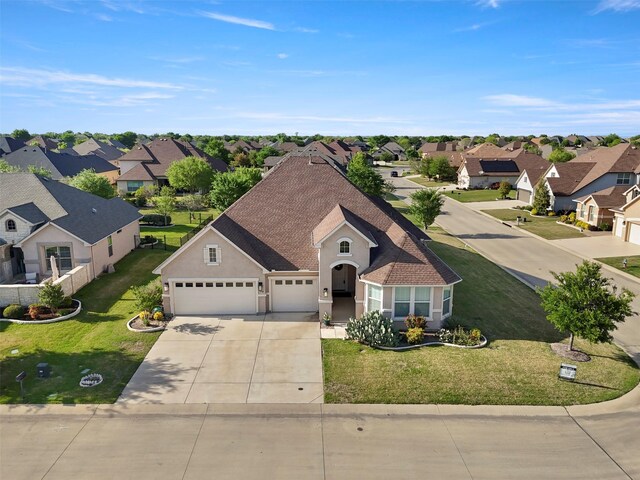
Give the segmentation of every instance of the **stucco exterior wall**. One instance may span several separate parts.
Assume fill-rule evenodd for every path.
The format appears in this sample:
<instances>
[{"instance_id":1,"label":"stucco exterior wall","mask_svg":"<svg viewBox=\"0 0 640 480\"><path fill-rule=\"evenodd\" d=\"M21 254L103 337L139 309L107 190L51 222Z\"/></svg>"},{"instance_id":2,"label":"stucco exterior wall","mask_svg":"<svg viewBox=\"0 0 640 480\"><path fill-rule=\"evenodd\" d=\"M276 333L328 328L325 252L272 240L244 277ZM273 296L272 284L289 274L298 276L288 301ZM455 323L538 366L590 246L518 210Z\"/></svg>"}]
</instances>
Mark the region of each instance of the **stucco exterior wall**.
<instances>
[{"instance_id":1,"label":"stucco exterior wall","mask_svg":"<svg viewBox=\"0 0 640 480\"><path fill-rule=\"evenodd\" d=\"M120 233L115 232L111 235L112 239L113 255L109 257L108 250L108 239L104 238L90 248L94 275L96 276L105 271L109 264L114 264L135 249L135 236L140 236L140 228L139 223L137 220L119 230Z\"/></svg>"},{"instance_id":2,"label":"stucco exterior wall","mask_svg":"<svg viewBox=\"0 0 640 480\"><path fill-rule=\"evenodd\" d=\"M80 264L91 263L91 254L90 247L67 233L50 224L48 224L37 231L33 236L22 243L22 249L24 256L25 271L29 273L37 273L42 277L46 277L50 276L52 272L46 268L46 263L45 248L49 246L67 246L71 247L72 268ZM93 271L89 273L92 279L96 277Z\"/></svg>"},{"instance_id":3,"label":"stucco exterior wall","mask_svg":"<svg viewBox=\"0 0 640 480\"><path fill-rule=\"evenodd\" d=\"M0 239L3 239L7 243L17 243L31 233L31 225L10 212L6 212L0 215ZM7 230L7 222L10 220L14 220L16 227L16 231L11 231Z\"/></svg>"},{"instance_id":4,"label":"stucco exterior wall","mask_svg":"<svg viewBox=\"0 0 640 480\"><path fill-rule=\"evenodd\" d=\"M552 207L555 211L562 210L576 210L576 204L573 199L584 197L596 192L617 185L617 174L613 173L610 174L606 174L587 185L570 196L554 196L553 199Z\"/></svg>"}]
</instances>

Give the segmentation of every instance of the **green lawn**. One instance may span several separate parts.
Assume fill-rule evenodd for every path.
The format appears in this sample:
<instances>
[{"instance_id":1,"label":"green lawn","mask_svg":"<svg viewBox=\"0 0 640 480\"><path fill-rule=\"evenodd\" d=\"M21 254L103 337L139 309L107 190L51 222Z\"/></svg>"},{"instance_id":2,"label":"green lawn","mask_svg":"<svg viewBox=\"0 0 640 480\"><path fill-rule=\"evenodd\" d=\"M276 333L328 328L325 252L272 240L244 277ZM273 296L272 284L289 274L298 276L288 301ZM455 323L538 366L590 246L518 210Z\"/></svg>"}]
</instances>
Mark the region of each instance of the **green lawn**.
<instances>
[{"instance_id":1,"label":"green lawn","mask_svg":"<svg viewBox=\"0 0 640 480\"><path fill-rule=\"evenodd\" d=\"M498 190L484 189L478 190L457 190L444 192L447 196L461 202L466 203L472 202L495 201L499 196ZM515 191L511 190L509 197L511 199L515 199Z\"/></svg>"},{"instance_id":2,"label":"green lawn","mask_svg":"<svg viewBox=\"0 0 640 480\"><path fill-rule=\"evenodd\" d=\"M435 188L445 186L451 185L453 182L442 182L434 181L424 177L413 177L407 180L409 180L425 187Z\"/></svg>"},{"instance_id":3,"label":"green lawn","mask_svg":"<svg viewBox=\"0 0 640 480\"><path fill-rule=\"evenodd\" d=\"M527 221L518 225L523 229L549 240L583 237L585 235L578 230L564 225L557 224L558 217L553 217L531 216L527 211L507 209L498 209L494 210L484 210L483 212L503 221L516 222L516 217L519 216L525 217Z\"/></svg>"},{"instance_id":4,"label":"green lawn","mask_svg":"<svg viewBox=\"0 0 640 480\"><path fill-rule=\"evenodd\" d=\"M633 276L640 277L640 256L630 256L628 257L616 257L598 258L597 260L608 265L618 269ZM622 263L625 258L627 261L627 269L623 268Z\"/></svg>"},{"instance_id":5,"label":"green lawn","mask_svg":"<svg viewBox=\"0 0 640 480\"><path fill-rule=\"evenodd\" d=\"M179 240L199 223L200 218L204 219L211 214L215 219L220 213L214 209L209 209L193 213L194 217L189 218L189 212L185 211L177 211L171 214L173 226L169 227L155 227L141 226L141 235L152 235L161 239L166 235L166 242L168 246L176 248L180 246ZM157 213L152 209L140 209L141 214Z\"/></svg>"},{"instance_id":6,"label":"green lawn","mask_svg":"<svg viewBox=\"0 0 640 480\"><path fill-rule=\"evenodd\" d=\"M0 360L2 364L0 371L0 403L20 403L19 388L14 377L23 370L27 372L25 386L27 403L113 403L160 334L159 333L143 334L131 332L126 328L126 321L135 314L130 286L146 283L156 276L150 272L171 253L163 250L135 250L115 265L116 272L98 278L73 296L83 302L83 311L73 319L48 325L23 325L0 323ZM103 374L104 383L92 388L81 388L78 384L84 369ZM36 379L36 363L47 362L52 368L52 376L48 379Z\"/></svg>"},{"instance_id":7,"label":"green lawn","mask_svg":"<svg viewBox=\"0 0 640 480\"><path fill-rule=\"evenodd\" d=\"M375 350L349 341L322 340L325 387L325 402L330 403L431 403L563 405L599 402L620 396L633 388L640 379L640 371L630 358L615 345L593 345L577 340L576 347L592 355L592 361L578 364L577 383L558 381L557 376L560 363L568 361L552 353L548 343L567 340L546 319L536 293L489 261L465 247L463 243L435 225L427 230L433 241L429 247L462 277L463 281L455 286L453 300L453 323L480 328L491 343L483 349L467 350L443 347L431 347L405 352L388 352Z\"/></svg>"}]
</instances>

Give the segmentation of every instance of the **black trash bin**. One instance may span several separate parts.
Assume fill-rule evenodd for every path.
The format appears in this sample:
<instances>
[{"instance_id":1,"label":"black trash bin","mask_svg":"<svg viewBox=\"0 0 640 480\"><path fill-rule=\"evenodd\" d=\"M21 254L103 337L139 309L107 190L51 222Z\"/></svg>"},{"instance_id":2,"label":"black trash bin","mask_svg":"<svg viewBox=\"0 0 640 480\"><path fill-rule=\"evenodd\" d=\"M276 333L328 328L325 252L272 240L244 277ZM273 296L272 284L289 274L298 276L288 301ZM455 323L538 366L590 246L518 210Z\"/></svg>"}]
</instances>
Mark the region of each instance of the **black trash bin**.
<instances>
[{"instance_id":1,"label":"black trash bin","mask_svg":"<svg viewBox=\"0 0 640 480\"><path fill-rule=\"evenodd\" d=\"M46 363L41 363L37 364L37 377L40 378L49 378L50 374L50 366Z\"/></svg>"}]
</instances>

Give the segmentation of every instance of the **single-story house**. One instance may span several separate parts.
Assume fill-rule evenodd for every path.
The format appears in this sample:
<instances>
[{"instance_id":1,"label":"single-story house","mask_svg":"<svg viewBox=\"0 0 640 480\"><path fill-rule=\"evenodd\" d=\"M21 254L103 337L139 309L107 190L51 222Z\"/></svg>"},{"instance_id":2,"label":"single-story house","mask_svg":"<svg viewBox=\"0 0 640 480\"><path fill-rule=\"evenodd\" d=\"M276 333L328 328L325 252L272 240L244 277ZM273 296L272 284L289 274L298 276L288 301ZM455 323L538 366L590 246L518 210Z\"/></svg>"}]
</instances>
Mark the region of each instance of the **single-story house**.
<instances>
[{"instance_id":1,"label":"single-story house","mask_svg":"<svg viewBox=\"0 0 640 480\"><path fill-rule=\"evenodd\" d=\"M458 170L458 188L488 188L493 184L505 181L509 182L512 186L516 186L519 179L524 170L534 171L546 169L549 165L547 161L535 154L527 152L521 150L515 154L512 152L503 151L503 157L493 158L487 158L468 155L464 155L464 159ZM506 155L512 155L510 158Z\"/></svg>"},{"instance_id":2,"label":"single-story house","mask_svg":"<svg viewBox=\"0 0 640 480\"><path fill-rule=\"evenodd\" d=\"M624 205L618 207L614 207L610 209L614 216L613 221L612 230L614 236L628 242L640 245L640 201L640 188L637 184L624 191Z\"/></svg>"},{"instance_id":3,"label":"single-story house","mask_svg":"<svg viewBox=\"0 0 640 480\"><path fill-rule=\"evenodd\" d=\"M153 271L163 277L165 311L182 315L253 314L267 312L315 312L331 314L334 320L344 320L368 311L380 311L388 317L399 320L411 313L426 316L434 328L452 313L453 286L462 279L427 247L428 236L381 199L369 196L353 185L331 159L319 154L290 154L274 167L259 183Z\"/></svg>"},{"instance_id":4,"label":"single-story house","mask_svg":"<svg viewBox=\"0 0 640 480\"><path fill-rule=\"evenodd\" d=\"M227 166L222 160L216 159L189 143L171 138L162 137L145 144L136 144L129 152L118 158L121 175L117 179L117 190L122 193L132 193L141 187L162 186L168 184L166 173L167 169L173 162L181 160L189 156L201 157L208 162L214 170L221 172L227 171Z\"/></svg>"},{"instance_id":5,"label":"single-story house","mask_svg":"<svg viewBox=\"0 0 640 480\"><path fill-rule=\"evenodd\" d=\"M0 173L0 243L12 245L14 252L14 273L37 273L42 279L52 274L50 259L55 256L59 272L64 273L82 264L89 265L89 278L94 278L135 248L140 235L139 222L141 216L135 207L118 198L105 199L59 182L29 173Z\"/></svg>"},{"instance_id":6,"label":"single-story house","mask_svg":"<svg viewBox=\"0 0 640 480\"><path fill-rule=\"evenodd\" d=\"M118 159L125 154L124 152L107 142L105 142L91 138L88 139L88 140L72 147L72 150L79 155L88 155L92 154L104 159L117 166L119 165Z\"/></svg>"},{"instance_id":7,"label":"single-story house","mask_svg":"<svg viewBox=\"0 0 640 480\"><path fill-rule=\"evenodd\" d=\"M576 219L587 223L592 226L599 227L605 224L612 228L614 215L612 208L620 208L626 203L627 193L630 189L626 186L613 186L590 194L586 196L575 199L576 205ZM636 185L631 189L637 189Z\"/></svg>"}]
</instances>

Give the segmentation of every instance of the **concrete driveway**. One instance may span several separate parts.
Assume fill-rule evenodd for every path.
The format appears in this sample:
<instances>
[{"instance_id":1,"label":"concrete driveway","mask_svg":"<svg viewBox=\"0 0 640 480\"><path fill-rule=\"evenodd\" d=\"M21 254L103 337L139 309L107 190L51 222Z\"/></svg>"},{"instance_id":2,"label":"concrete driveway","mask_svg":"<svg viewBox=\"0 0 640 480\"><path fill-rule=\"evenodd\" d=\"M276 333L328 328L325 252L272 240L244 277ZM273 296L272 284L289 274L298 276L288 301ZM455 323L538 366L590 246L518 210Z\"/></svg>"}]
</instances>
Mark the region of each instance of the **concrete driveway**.
<instances>
[{"instance_id":1,"label":"concrete driveway","mask_svg":"<svg viewBox=\"0 0 640 480\"><path fill-rule=\"evenodd\" d=\"M611 232L602 232L602 235L556 240L552 242L579 255L590 258L612 257L625 256L635 256L640 255L640 246L632 243L626 242L619 238L612 235Z\"/></svg>"},{"instance_id":2,"label":"concrete driveway","mask_svg":"<svg viewBox=\"0 0 640 480\"><path fill-rule=\"evenodd\" d=\"M188 403L323 403L323 388L319 322L317 316L298 313L235 317L176 317L152 348L120 396L118 403L143 403L165 404Z\"/></svg>"}]
</instances>

